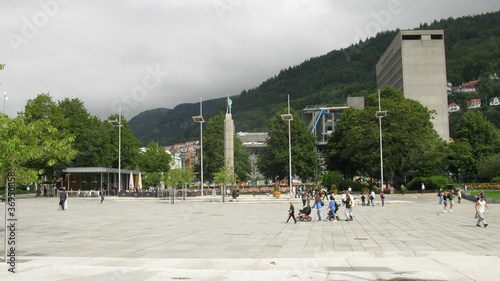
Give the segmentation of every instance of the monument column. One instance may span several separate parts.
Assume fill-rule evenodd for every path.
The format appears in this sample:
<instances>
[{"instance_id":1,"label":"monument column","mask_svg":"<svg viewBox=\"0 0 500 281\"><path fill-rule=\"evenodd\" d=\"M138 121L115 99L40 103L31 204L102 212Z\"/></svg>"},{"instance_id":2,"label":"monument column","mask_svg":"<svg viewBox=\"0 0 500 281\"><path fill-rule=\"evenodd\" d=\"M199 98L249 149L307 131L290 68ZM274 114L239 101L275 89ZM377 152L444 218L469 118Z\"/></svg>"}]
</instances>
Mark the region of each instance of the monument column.
<instances>
[{"instance_id":1,"label":"monument column","mask_svg":"<svg viewBox=\"0 0 500 281\"><path fill-rule=\"evenodd\" d=\"M234 175L234 122L232 118L231 108L232 102L228 96L227 101L227 109L224 122L224 158L226 170L230 173Z\"/></svg>"}]
</instances>

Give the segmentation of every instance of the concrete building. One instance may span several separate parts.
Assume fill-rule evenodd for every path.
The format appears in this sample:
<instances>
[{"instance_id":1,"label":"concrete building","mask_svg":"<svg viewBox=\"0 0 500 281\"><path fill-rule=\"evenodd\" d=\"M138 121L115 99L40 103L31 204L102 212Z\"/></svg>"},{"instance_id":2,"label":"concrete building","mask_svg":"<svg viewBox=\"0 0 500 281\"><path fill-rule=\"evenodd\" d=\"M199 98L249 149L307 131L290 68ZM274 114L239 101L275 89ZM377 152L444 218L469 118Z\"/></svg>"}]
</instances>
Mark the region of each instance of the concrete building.
<instances>
[{"instance_id":1,"label":"concrete building","mask_svg":"<svg viewBox=\"0 0 500 281\"><path fill-rule=\"evenodd\" d=\"M307 126L315 136L318 145L321 146L327 144L329 136L333 133L336 123L340 118L341 113L346 109L350 107L354 107L360 109L364 109L364 97L347 97L347 104L337 105L309 105L304 108L302 117Z\"/></svg>"},{"instance_id":2,"label":"concrete building","mask_svg":"<svg viewBox=\"0 0 500 281\"><path fill-rule=\"evenodd\" d=\"M258 170L257 165L257 159L265 150L267 146L268 132L238 132L237 136L248 151L250 155L251 171L250 176L251 180L249 184L254 186L257 185L264 185L265 181L263 177Z\"/></svg>"},{"instance_id":3,"label":"concrete building","mask_svg":"<svg viewBox=\"0 0 500 281\"><path fill-rule=\"evenodd\" d=\"M441 138L445 140L449 140L449 130L446 69L444 38L444 34L443 30L402 30L397 35L379 60L376 66L377 86L380 89L387 85L390 85L403 92L405 97L418 101L430 110L435 110L436 113L431 120L435 129Z\"/></svg>"}]
</instances>

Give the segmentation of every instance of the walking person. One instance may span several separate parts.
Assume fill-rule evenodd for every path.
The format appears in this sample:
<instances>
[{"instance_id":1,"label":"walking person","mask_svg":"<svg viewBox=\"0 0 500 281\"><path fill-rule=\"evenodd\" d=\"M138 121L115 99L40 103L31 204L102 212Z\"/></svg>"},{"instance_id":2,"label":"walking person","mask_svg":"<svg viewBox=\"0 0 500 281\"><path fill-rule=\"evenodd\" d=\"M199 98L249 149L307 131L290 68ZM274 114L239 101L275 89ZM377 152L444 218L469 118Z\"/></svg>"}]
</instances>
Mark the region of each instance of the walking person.
<instances>
[{"instance_id":1,"label":"walking person","mask_svg":"<svg viewBox=\"0 0 500 281\"><path fill-rule=\"evenodd\" d=\"M351 195L348 193L346 196L346 221L352 221L353 219L352 213L353 211L353 203Z\"/></svg>"},{"instance_id":2,"label":"walking person","mask_svg":"<svg viewBox=\"0 0 500 281\"><path fill-rule=\"evenodd\" d=\"M59 204L62 210L68 209L67 208L67 193L64 186L63 188L62 186L62 190L60 196L60 200Z\"/></svg>"},{"instance_id":3,"label":"walking person","mask_svg":"<svg viewBox=\"0 0 500 281\"><path fill-rule=\"evenodd\" d=\"M447 213L446 209L448 204L448 196L446 192L442 192L441 198L442 200L443 206L444 204L443 211L445 213Z\"/></svg>"},{"instance_id":4,"label":"walking person","mask_svg":"<svg viewBox=\"0 0 500 281\"><path fill-rule=\"evenodd\" d=\"M321 197L318 191L315 196L315 202L313 207L316 208L318 217L318 221L322 221L322 217L321 214L324 203L321 201Z\"/></svg>"},{"instance_id":5,"label":"walking person","mask_svg":"<svg viewBox=\"0 0 500 281\"><path fill-rule=\"evenodd\" d=\"M403 195L405 194L405 188L404 184L401 184L400 188L402 196Z\"/></svg>"},{"instance_id":6,"label":"walking person","mask_svg":"<svg viewBox=\"0 0 500 281\"><path fill-rule=\"evenodd\" d=\"M457 194L457 202L460 203L461 203L462 196L461 189L458 189Z\"/></svg>"},{"instance_id":7,"label":"walking person","mask_svg":"<svg viewBox=\"0 0 500 281\"><path fill-rule=\"evenodd\" d=\"M297 223L295 216L293 203L291 201L290 203L290 207L288 213L289 214L288 218L286 222L287 223L289 222L290 218L293 218L294 222Z\"/></svg>"},{"instance_id":8,"label":"walking person","mask_svg":"<svg viewBox=\"0 0 500 281\"><path fill-rule=\"evenodd\" d=\"M443 193L442 189L440 189L437 194L437 195L439 199L439 203L440 205L443 204Z\"/></svg>"},{"instance_id":9,"label":"walking person","mask_svg":"<svg viewBox=\"0 0 500 281\"><path fill-rule=\"evenodd\" d=\"M334 221L338 220L336 214L337 209L337 205L333 196L334 195L330 195L330 198L328 210L328 217L327 219L331 221L333 219Z\"/></svg>"},{"instance_id":10,"label":"walking person","mask_svg":"<svg viewBox=\"0 0 500 281\"><path fill-rule=\"evenodd\" d=\"M375 192L373 189L370 194L369 200L371 200L368 202L371 202L371 205L374 206L374 201L373 203L375 196Z\"/></svg>"},{"instance_id":11,"label":"walking person","mask_svg":"<svg viewBox=\"0 0 500 281\"><path fill-rule=\"evenodd\" d=\"M100 192L101 204L102 204L104 200L105 192L106 191L102 190Z\"/></svg>"},{"instance_id":12,"label":"walking person","mask_svg":"<svg viewBox=\"0 0 500 281\"><path fill-rule=\"evenodd\" d=\"M305 191L301 193L301 197L303 205L304 208L306 205L307 196L307 192Z\"/></svg>"},{"instance_id":13,"label":"walking person","mask_svg":"<svg viewBox=\"0 0 500 281\"><path fill-rule=\"evenodd\" d=\"M449 212L451 213L453 212L452 209L454 206L454 193L453 195L454 190L452 188L451 192L450 192L447 194L449 202Z\"/></svg>"},{"instance_id":14,"label":"walking person","mask_svg":"<svg viewBox=\"0 0 500 281\"><path fill-rule=\"evenodd\" d=\"M484 196L481 196L479 200L479 201L476 202L475 206L476 214L476 218L478 218L476 225L476 226L480 227L481 225L482 222L484 226L485 227L489 226L488 225L485 220L485 215L484 217L485 210L485 206L488 210L489 209Z\"/></svg>"},{"instance_id":15,"label":"walking person","mask_svg":"<svg viewBox=\"0 0 500 281\"><path fill-rule=\"evenodd\" d=\"M421 193L424 194L425 192L425 186L423 182L422 181L421 188Z\"/></svg>"},{"instance_id":16,"label":"walking person","mask_svg":"<svg viewBox=\"0 0 500 281\"><path fill-rule=\"evenodd\" d=\"M311 202L311 191L309 188L306 193L306 206L311 207L310 200Z\"/></svg>"},{"instance_id":17,"label":"walking person","mask_svg":"<svg viewBox=\"0 0 500 281\"><path fill-rule=\"evenodd\" d=\"M384 206L385 200L385 194L382 190L380 194L381 202L382 206Z\"/></svg>"}]
</instances>

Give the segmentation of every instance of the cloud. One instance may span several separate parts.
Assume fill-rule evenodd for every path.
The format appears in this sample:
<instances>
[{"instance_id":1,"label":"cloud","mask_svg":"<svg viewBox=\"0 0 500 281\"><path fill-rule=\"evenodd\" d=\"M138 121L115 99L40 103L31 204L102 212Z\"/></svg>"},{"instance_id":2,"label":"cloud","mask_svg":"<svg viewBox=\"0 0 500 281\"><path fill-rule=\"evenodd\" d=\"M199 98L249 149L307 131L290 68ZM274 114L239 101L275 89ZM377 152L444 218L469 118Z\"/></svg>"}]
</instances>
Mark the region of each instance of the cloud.
<instances>
[{"instance_id":1,"label":"cloud","mask_svg":"<svg viewBox=\"0 0 500 281\"><path fill-rule=\"evenodd\" d=\"M0 61L7 66L0 74L0 91L8 92L7 112L11 117L23 109L28 100L43 92L50 92L55 100L76 97L82 100L91 114L104 118L116 112L118 103L122 101L128 119L145 110L161 107L174 108L177 104L239 94L242 90L255 87L284 68L299 64L305 60L357 42L362 35L371 36L378 31L400 27L409 28L437 19L499 10L500 4L495 1L433 1L361 0L357 1L295 0L264 1L260 0L220 0L202 1L188 0L166 1L98 1L40 0L39 2L25 1L3 1L0 8L1 25L0 32L5 37L0 42ZM154 79L151 69L162 74Z\"/></svg>"}]
</instances>

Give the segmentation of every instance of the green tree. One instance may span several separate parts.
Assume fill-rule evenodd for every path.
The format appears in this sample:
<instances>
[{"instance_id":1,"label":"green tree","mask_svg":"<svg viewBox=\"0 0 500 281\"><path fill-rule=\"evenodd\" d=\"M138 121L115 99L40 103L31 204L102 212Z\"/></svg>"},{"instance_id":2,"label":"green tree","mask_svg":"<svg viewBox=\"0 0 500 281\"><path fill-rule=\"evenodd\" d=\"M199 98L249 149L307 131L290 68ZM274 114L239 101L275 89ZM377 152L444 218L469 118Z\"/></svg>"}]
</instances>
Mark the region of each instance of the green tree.
<instances>
[{"instance_id":1,"label":"green tree","mask_svg":"<svg viewBox=\"0 0 500 281\"><path fill-rule=\"evenodd\" d=\"M235 173L239 180L245 182L249 180L251 171L250 155L248 151L244 146L240 139L235 136L234 139L234 153L235 161L234 165L235 165L234 169Z\"/></svg>"},{"instance_id":2,"label":"green tree","mask_svg":"<svg viewBox=\"0 0 500 281\"><path fill-rule=\"evenodd\" d=\"M170 170L170 166L172 159L171 155L165 151L165 149L154 142L147 145L144 152L140 154L139 159L139 170L146 172L167 172Z\"/></svg>"},{"instance_id":3,"label":"green tree","mask_svg":"<svg viewBox=\"0 0 500 281\"><path fill-rule=\"evenodd\" d=\"M465 142L470 146L473 160L472 166L466 168L470 172L464 180L469 181L475 181L478 175L478 164L482 162L485 158L500 152L500 135L498 129L489 121L488 121L480 111L468 110L463 114L458 123L453 139L457 142Z\"/></svg>"},{"instance_id":4,"label":"green tree","mask_svg":"<svg viewBox=\"0 0 500 281\"><path fill-rule=\"evenodd\" d=\"M372 120L374 115L370 116L362 110L351 107L343 112L339 121L337 122L334 133L329 139L327 147L327 159L326 159L328 170L333 171L338 171L346 177L351 179L358 174L365 174L377 178L377 158L379 157L378 130L378 125ZM365 122L370 122L368 126Z\"/></svg>"},{"instance_id":5,"label":"green tree","mask_svg":"<svg viewBox=\"0 0 500 281\"><path fill-rule=\"evenodd\" d=\"M432 112L418 102L404 97L400 92L391 87L386 87L380 92L382 110L387 111L387 116L382 117L384 177L390 179L397 186L404 181L408 181L407 177L412 177L422 174L442 174L446 169L445 141L441 140L433 128L430 120ZM328 168L342 172L351 179L356 174L367 175L374 178L380 178L379 119L375 116L378 109L378 94L372 94L367 99L366 108L362 110L352 108L345 111L342 115L329 142Z\"/></svg>"},{"instance_id":6,"label":"green tree","mask_svg":"<svg viewBox=\"0 0 500 281\"><path fill-rule=\"evenodd\" d=\"M498 177L500 176L500 154L494 154L489 156L488 156L482 161L478 163L478 178L483 181L490 182L493 178Z\"/></svg>"},{"instance_id":7,"label":"green tree","mask_svg":"<svg viewBox=\"0 0 500 281\"><path fill-rule=\"evenodd\" d=\"M236 174L230 169L229 165L225 165L219 169L219 171L214 174L214 179L215 183L221 186L221 193L224 203L224 199L226 195L226 191L227 185L231 185L237 182L238 178Z\"/></svg>"},{"instance_id":8,"label":"green tree","mask_svg":"<svg viewBox=\"0 0 500 281\"><path fill-rule=\"evenodd\" d=\"M456 140L448 145L449 149L448 158L449 171L454 175L454 179L456 182L469 181L475 177L475 168L476 162L472 153L472 149L469 143L464 141Z\"/></svg>"},{"instance_id":9,"label":"green tree","mask_svg":"<svg viewBox=\"0 0 500 281\"><path fill-rule=\"evenodd\" d=\"M4 181L8 173L15 173L19 171L23 176L23 181L30 182L36 182L38 175L45 171L42 169L34 169L27 164L35 162L39 163L42 162L47 168L59 162L69 162L77 152L72 148L74 140L74 136L68 136L61 139L58 130L51 125L49 120L35 120L28 122L22 117L17 117L13 119L8 118L5 114L0 114L0 173Z\"/></svg>"},{"instance_id":10,"label":"green tree","mask_svg":"<svg viewBox=\"0 0 500 281\"><path fill-rule=\"evenodd\" d=\"M177 186L183 184L189 183L191 180L193 175L192 170L188 169L179 169L175 168L177 169L170 169L166 174L166 182L165 182L167 186Z\"/></svg>"},{"instance_id":11,"label":"green tree","mask_svg":"<svg viewBox=\"0 0 500 281\"><path fill-rule=\"evenodd\" d=\"M286 109L282 108L269 120L269 135L265 151L259 157L257 161L257 166L259 170L265 177L274 181L278 179L288 178L289 174L289 152L288 129L288 121L282 121L281 114L287 113ZM316 146L314 137L309 130L296 111L292 109L291 113L294 119L290 121L291 141L292 167L292 174L306 180L314 178L319 171L319 165L317 161Z\"/></svg>"},{"instance_id":12,"label":"green tree","mask_svg":"<svg viewBox=\"0 0 500 281\"><path fill-rule=\"evenodd\" d=\"M78 99L66 99L58 102L58 106L66 122L64 130L75 136L75 148L78 152L70 165L74 167L110 167L113 156L115 154L114 149L111 145L110 132L112 130L107 122L103 122L96 117L89 114L82 101Z\"/></svg>"},{"instance_id":13,"label":"green tree","mask_svg":"<svg viewBox=\"0 0 500 281\"><path fill-rule=\"evenodd\" d=\"M500 152L500 141L498 129L489 121L488 121L480 111L469 110L464 113L458 123L458 125L453 138L456 142L458 140L468 142L472 149L473 157L478 160L495 153Z\"/></svg>"},{"instance_id":14,"label":"green tree","mask_svg":"<svg viewBox=\"0 0 500 281\"><path fill-rule=\"evenodd\" d=\"M215 173L219 172L221 168L225 166L224 163L224 120L225 118L223 113L219 113L206 122L206 128L203 132L203 137L204 179L210 181L214 180ZM251 166L248 152L239 139L234 135L234 167L235 173L241 180L245 180L249 179L251 168ZM195 167L196 172L200 172L199 165Z\"/></svg>"},{"instance_id":15,"label":"green tree","mask_svg":"<svg viewBox=\"0 0 500 281\"><path fill-rule=\"evenodd\" d=\"M144 152L139 154L138 168L142 171L146 172L145 184L150 185L156 186L164 179L164 175L168 175L166 177L168 180L169 176L170 164L172 160L172 156L168 153L167 153L163 147L158 146L158 143L152 142L146 147Z\"/></svg>"},{"instance_id":16,"label":"green tree","mask_svg":"<svg viewBox=\"0 0 500 281\"><path fill-rule=\"evenodd\" d=\"M58 106L56 102L55 103L49 93L38 94L36 98L28 100L25 106L24 112L22 113L24 121L29 124L38 121L45 121L57 130L56 131L53 136L57 139L66 139L71 137L75 140L75 135L68 130L69 121ZM41 157L34 158L25 163L25 167L37 170L43 170L45 175L50 179L57 175L59 170L71 163L72 162L65 161L57 162L47 166L48 159L50 158L49 154ZM71 144L74 145L74 140ZM70 158L64 158L67 160Z\"/></svg>"}]
</instances>

